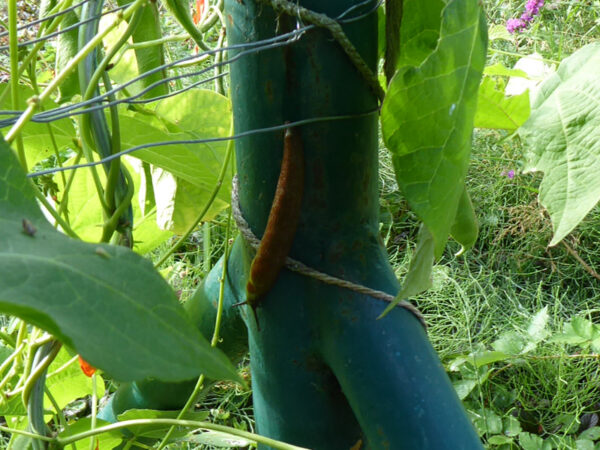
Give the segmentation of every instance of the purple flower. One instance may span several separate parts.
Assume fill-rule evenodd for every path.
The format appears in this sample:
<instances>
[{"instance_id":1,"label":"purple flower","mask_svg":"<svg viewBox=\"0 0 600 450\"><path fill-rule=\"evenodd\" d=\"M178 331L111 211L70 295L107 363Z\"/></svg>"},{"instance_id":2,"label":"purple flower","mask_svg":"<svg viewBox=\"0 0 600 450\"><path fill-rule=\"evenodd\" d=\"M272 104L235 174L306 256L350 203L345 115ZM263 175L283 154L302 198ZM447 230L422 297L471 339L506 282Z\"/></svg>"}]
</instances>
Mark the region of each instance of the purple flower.
<instances>
[{"instance_id":1,"label":"purple flower","mask_svg":"<svg viewBox=\"0 0 600 450\"><path fill-rule=\"evenodd\" d=\"M525 7L526 11L532 15L533 16L538 15L540 10L544 5L544 0L528 0Z\"/></svg>"},{"instance_id":2,"label":"purple flower","mask_svg":"<svg viewBox=\"0 0 600 450\"><path fill-rule=\"evenodd\" d=\"M508 177L506 178L513 179L515 176L515 170L510 169L512 170L502 172L502 175Z\"/></svg>"},{"instance_id":3,"label":"purple flower","mask_svg":"<svg viewBox=\"0 0 600 450\"><path fill-rule=\"evenodd\" d=\"M520 19L514 18L507 20L506 27L509 32L509 33L513 33L525 27L525 23Z\"/></svg>"},{"instance_id":4,"label":"purple flower","mask_svg":"<svg viewBox=\"0 0 600 450\"><path fill-rule=\"evenodd\" d=\"M525 11L521 14L520 18L514 18L507 20L506 27L509 33L519 32L525 29L532 20L536 16L540 13L540 9L544 6L544 0L528 0L525 6Z\"/></svg>"}]
</instances>

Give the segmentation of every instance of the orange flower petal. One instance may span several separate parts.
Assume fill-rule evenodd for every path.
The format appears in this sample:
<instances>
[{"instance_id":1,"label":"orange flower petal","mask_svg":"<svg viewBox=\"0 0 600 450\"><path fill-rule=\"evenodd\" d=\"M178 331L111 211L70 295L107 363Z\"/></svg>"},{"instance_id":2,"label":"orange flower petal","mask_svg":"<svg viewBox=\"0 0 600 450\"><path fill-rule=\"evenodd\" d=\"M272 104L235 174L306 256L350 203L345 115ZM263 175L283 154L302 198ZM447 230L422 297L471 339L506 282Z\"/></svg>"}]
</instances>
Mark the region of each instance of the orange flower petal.
<instances>
[{"instance_id":1,"label":"orange flower petal","mask_svg":"<svg viewBox=\"0 0 600 450\"><path fill-rule=\"evenodd\" d=\"M91 365L80 356L79 357L79 364L81 369L86 376L90 377L95 373L97 369Z\"/></svg>"}]
</instances>

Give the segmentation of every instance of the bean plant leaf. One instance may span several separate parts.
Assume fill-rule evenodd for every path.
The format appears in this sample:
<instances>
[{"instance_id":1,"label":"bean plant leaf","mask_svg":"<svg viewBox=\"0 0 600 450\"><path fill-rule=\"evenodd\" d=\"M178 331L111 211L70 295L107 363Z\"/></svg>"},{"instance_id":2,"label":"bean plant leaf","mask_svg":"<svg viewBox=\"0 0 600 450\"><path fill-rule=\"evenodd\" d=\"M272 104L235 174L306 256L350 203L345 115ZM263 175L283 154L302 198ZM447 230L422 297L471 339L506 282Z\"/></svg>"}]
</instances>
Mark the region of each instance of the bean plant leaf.
<instances>
[{"instance_id":1,"label":"bean plant leaf","mask_svg":"<svg viewBox=\"0 0 600 450\"><path fill-rule=\"evenodd\" d=\"M408 273L403 281L402 288L395 298L379 317L383 317L401 301L405 299L416 295L428 289L431 285L431 276L434 257L434 241L427 227L423 224L420 229L417 241L417 247L411 261Z\"/></svg>"},{"instance_id":2,"label":"bean plant leaf","mask_svg":"<svg viewBox=\"0 0 600 450\"><path fill-rule=\"evenodd\" d=\"M498 89L498 85L494 79L490 77L484 77L479 88L477 109L474 121L474 127L496 129L504 129L510 131L514 131L522 125L529 117L530 111L529 94L528 90L516 96L505 96L504 89Z\"/></svg>"},{"instance_id":3,"label":"bean plant leaf","mask_svg":"<svg viewBox=\"0 0 600 450\"><path fill-rule=\"evenodd\" d=\"M452 225L450 232L452 236L457 242L461 243L461 250L456 254L459 255L470 249L476 241L478 236L478 223L472 203L466 187L463 187L463 191L460 197L456 216Z\"/></svg>"},{"instance_id":4,"label":"bean plant leaf","mask_svg":"<svg viewBox=\"0 0 600 450\"><path fill-rule=\"evenodd\" d=\"M118 380L136 380L152 377L168 381L191 379L202 372L209 377L239 379L234 367L222 352L213 348L190 322L171 288L147 261L126 248L84 243L67 237L54 229L46 220L36 203L33 188L8 145L3 140L0 144L0 268L0 312L15 315L51 333L78 353L92 365L104 370Z\"/></svg>"},{"instance_id":5,"label":"bean plant leaf","mask_svg":"<svg viewBox=\"0 0 600 450\"><path fill-rule=\"evenodd\" d=\"M594 43L584 47L562 62L556 73L543 82L532 104L531 118L520 128L519 133L526 143L526 171L543 171L544 176L539 189L539 201L549 213L554 229L554 235L549 245L556 245L579 224L600 199L600 113L600 43Z\"/></svg>"},{"instance_id":6,"label":"bean plant leaf","mask_svg":"<svg viewBox=\"0 0 600 450\"><path fill-rule=\"evenodd\" d=\"M418 1L405 1L404 8L403 27L414 29L414 36L423 36L421 41L413 39L404 44L412 57L406 61L416 62L424 58L418 65L406 65L400 68L392 80L382 107L382 126L384 139L392 154L397 181L411 208L426 225L434 238L436 259L441 255L455 219L468 165L473 124L477 101L477 92L485 62L487 38L485 20L478 2L450 1L446 4L438 0ZM425 50L433 46L436 28L417 30L414 25L418 22L427 23L434 20L437 10L441 15L440 32L436 47L425 57Z\"/></svg>"},{"instance_id":7,"label":"bean plant leaf","mask_svg":"<svg viewBox=\"0 0 600 450\"><path fill-rule=\"evenodd\" d=\"M73 139L76 134L71 120L67 118L46 123L41 123L29 122L22 128L21 133L23 140L27 162L30 167L38 162L47 158L55 154L54 143L56 143L58 152L68 147L73 146ZM26 108L28 99L34 96L34 91L29 88L19 86L19 110L23 110ZM11 95L6 93L0 103L0 109L5 110L13 110L11 103ZM57 106L52 100L47 100L41 103L42 110L50 110ZM5 83L0 84L0 91L11 88Z\"/></svg>"},{"instance_id":8,"label":"bean plant leaf","mask_svg":"<svg viewBox=\"0 0 600 450\"><path fill-rule=\"evenodd\" d=\"M231 128L231 111L228 99L212 91L193 89L177 96L156 102L156 107L154 115L123 113L120 117L123 148L130 148L135 146L170 141L181 141L228 136ZM141 149L131 155L169 172L174 176L195 186L194 203L197 211L207 202L217 182L219 172L226 154L227 142L222 141L203 144L177 143ZM229 205L231 188L226 179L205 219L208 220Z\"/></svg>"},{"instance_id":9,"label":"bean plant leaf","mask_svg":"<svg viewBox=\"0 0 600 450\"><path fill-rule=\"evenodd\" d=\"M91 172L87 170L76 170L73 177L66 204L71 227L82 240L89 242L98 242L101 238L104 219L102 207ZM135 200L139 195L139 189L143 186L140 175L142 170L139 160L123 156L121 163L125 165L132 177L136 191L132 203L134 216L133 220L134 250L140 254L144 254L152 250L173 235L171 232L159 229L156 223L156 210L152 210L144 214L140 205ZM63 178L59 176L54 176L60 193L64 192ZM104 171L98 171L98 175L102 183L106 182ZM68 167L74 163L74 158L67 161L62 165ZM138 163L136 167L130 163L132 162Z\"/></svg>"}]
</instances>

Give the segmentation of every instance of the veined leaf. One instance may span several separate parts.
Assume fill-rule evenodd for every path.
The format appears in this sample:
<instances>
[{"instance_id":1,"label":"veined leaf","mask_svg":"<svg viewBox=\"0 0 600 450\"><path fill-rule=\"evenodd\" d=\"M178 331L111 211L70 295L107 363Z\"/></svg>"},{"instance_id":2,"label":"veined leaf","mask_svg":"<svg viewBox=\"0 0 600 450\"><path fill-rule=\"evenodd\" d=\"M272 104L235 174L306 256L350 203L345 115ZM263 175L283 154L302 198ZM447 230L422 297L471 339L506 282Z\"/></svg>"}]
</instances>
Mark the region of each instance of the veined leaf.
<instances>
[{"instance_id":1,"label":"veined leaf","mask_svg":"<svg viewBox=\"0 0 600 450\"><path fill-rule=\"evenodd\" d=\"M194 89L173 97L156 102L156 117L139 114L126 114L120 115L123 148L159 142L187 140L229 136L231 126L231 113L228 99L211 91ZM217 181L218 175L226 153L227 141L202 144L179 143L141 149L130 155L170 172L174 176L189 183L194 186L193 199L197 213L208 200ZM225 181L205 219L209 220L229 204L231 188L228 181ZM190 196L188 191L185 196L179 190L178 194L182 206ZM188 202L185 206L189 214L193 212ZM176 196L174 191L171 197Z\"/></svg>"},{"instance_id":2,"label":"veined leaf","mask_svg":"<svg viewBox=\"0 0 600 450\"><path fill-rule=\"evenodd\" d=\"M416 295L428 289L431 285L431 275L434 256L434 244L432 236L425 225L423 223L419 232L417 245L411 261L408 273L403 281L401 290L396 296L394 300L383 312L380 317L384 316L400 302L405 299Z\"/></svg>"},{"instance_id":3,"label":"veined leaf","mask_svg":"<svg viewBox=\"0 0 600 450\"><path fill-rule=\"evenodd\" d=\"M66 118L46 123L28 122L21 131L28 165L30 167L38 162L47 158L54 154L54 146L52 138L53 136L59 151L73 145L73 140L76 135L74 127L70 119ZM19 109L24 110L27 105L26 101L34 95L34 91L30 89L22 86L19 89L19 98L20 102ZM13 109L10 102L11 96L5 94L3 103L0 103L0 109L9 110ZM53 101L47 100L41 105L44 110L50 110L57 106ZM6 89L10 89L7 83L0 84L0 90Z\"/></svg>"},{"instance_id":4,"label":"veined leaf","mask_svg":"<svg viewBox=\"0 0 600 450\"><path fill-rule=\"evenodd\" d=\"M438 44L418 66L406 66L400 69L391 81L382 109L382 128L385 141L392 154L397 181L411 208L427 226L434 238L436 259L441 255L457 213L458 204L462 193L470 152L470 144L479 83L485 62L487 35L487 28L478 2L453 1L448 2L442 11ZM436 21L436 12L444 4L438 0L429 0L411 3L407 1L402 27L416 21ZM410 40L412 61L421 60L426 52L416 50L432 47L431 39L436 34L423 31L421 43ZM415 15L407 13L409 8L414 8Z\"/></svg>"},{"instance_id":5,"label":"veined leaf","mask_svg":"<svg viewBox=\"0 0 600 450\"><path fill-rule=\"evenodd\" d=\"M239 379L234 368L221 351L212 348L186 316L173 291L149 262L126 248L106 245L89 244L71 239L55 230L46 220L36 204L33 188L8 145L0 141L0 271L0 311L17 316L49 332L74 349L89 363L104 370L118 380L136 380L152 377L168 381L191 379L203 371L209 377Z\"/></svg>"},{"instance_id":6,"label":"veined leaf","mask_svg":"<svg viewBox=\"0 0 600 450\"><path fill-rule=\"evenodd\" d=\"M484 77L479 88L477 109L474 121L475 127L497 129L504 129L513 131L520 127L528 118L530 113L529 92L526 91L518 95L510 96L505 96L504 90L498 90L495 81L490 77Z\"/></svg>"},{"instance_id":7,"label":"veined leaf","mask_svg":"<svg viewBox=\"0 0 600 450\"><path fill-rule=\"evenodd\" d=\"M600 113L600 43L594 43L584 47L562 62L556 73L543 82L532 104L531 117L518 131L527 144L526 161L526 171L544 171L544 177L540 185L539 201L549 213L554 229L554 235L549 245L556 245L577 226L600 199Z\"/></svg>"}]
</instances>

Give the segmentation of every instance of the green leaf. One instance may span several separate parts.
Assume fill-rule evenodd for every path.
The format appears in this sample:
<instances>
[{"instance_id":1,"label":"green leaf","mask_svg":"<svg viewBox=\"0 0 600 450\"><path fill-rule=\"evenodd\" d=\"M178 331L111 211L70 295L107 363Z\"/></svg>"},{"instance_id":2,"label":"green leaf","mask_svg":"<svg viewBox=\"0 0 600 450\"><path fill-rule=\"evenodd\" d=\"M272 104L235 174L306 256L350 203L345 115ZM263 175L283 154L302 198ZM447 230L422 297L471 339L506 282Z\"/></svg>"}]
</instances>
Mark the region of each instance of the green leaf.
<instances>
[{"instance_id":1,"label":"green leaf","mask_svg":"<svg viewBox=\"0 0 600 450\"><path fill-rule=\"evenodd\" d=\"M235 369L221 351L214 350L187 318L173 291L147 260L122 247L88 244L71 239L56 231L46 220L36 204L33 188L8 145L0 142L0 272L4 274L0 279L0 311L15 315L51 333L66 344L72 347L90 363L120 380L137 380L150 377L171 381L190 379L202 372L213 378L239 379ZM26 218L37 230L33 235L24 232L22 222Z\"/></svg>"},{"instance_id":2,"label":"green leaf","mask_svg":"<svg viewBox=\"0 0 600 450\"><path fill-rule=\"evenodd\" d=\"M599 425L591 428L587 429L580 433L578 439L582 439L591 441L595 441L599 439L600 439L600 429Z\"/></svg>"},{"instance_id":3,"label":"green leaf","mask_svg":"<svg viewBox=\"0 0 600 450\"><path fill-rule=\"evenodd\" d=\"M453 383L454 388L460 400L464 400L472 391L478 384L478 380L474 379L461 379L454 382Z\"/></svg>"},{"instance_id":4,"label":"green leaf","mask_svg":"<svg viewBox=\"0 0 600 450\"><path fill-rule=\"evenodd\" d=\"M231 113L229 99L211 91L193 89L174 97L156 102L156 117L147 115L127 113L120 114L122 140L124 149L139 145L170 141L176 141L228 136L231 128ZM195 204L197 213L208 200L218 179L218 175L226 153L227 141L202 144L189 144L179 143L142 149L134 152L133 156L169 172L178 179L182 179L194 186L194 193L184 193L185 187L177 190L180 200L181 207L189 210L190 202ZM208 221L230 203L231 187L229 181L225 180L216 199L206 217ZM155 183L155 195L160 195L171 204L176 194L173 187L165 192ZM161 203L157 197L157 206Z\"/></svg>"},{"instance_id":5,"label":"green leaf","mask_svg":"<svg viewBox=\"0 0 600 450\"><path fill-rule=\"evenodd\" d=\"M570 325L574 333L579 336L587 340L591 340L594 336L594 324L588 320L580 316L577 316L571 321Z\"/></svg>"},{"instance_id":6,"label":"green leaf","mask_svg":"<svg viewBox=\"0 0 600 450\"><path fill-rule=\"evenodd\" d=\"M489 28L489 40L491 41L500 39L512 42L514 38L507 30L505 25L491 25Z\"/></svg>"},{"instance_id":7,"label":"green leaf","mask_svg":"<svg viewBox=\"0 0 600 450\"><path fill-rule=\"evenodd\" d=\"M513 442L513 438L509 437L510 436L499 435L495 435L490 437L487 439L488 444L496 445L509 444Z\"/></svg>"},{"instance_id":8,"label":"green leaf","mask_svg":"<svg viewBox=\"0 0 600 450\"><path fill-rule=\"evenodd\" d=\"M94 448L103 449L115 449L123 440L123 434L118 430L111 430L98 435L94 437L95 441ZM91 418L85 417L87 418L82 418L73 423L68 425L64 430L59 433L58 438L63 439L68 438L73 436L91 430ZM86 450L90 448L90 438L85 438L74 443L76 449L78 450L85 449ZM96 424L95 428L99 428L105 426L110 425L110 423L100 419L96 419ZM73 448L69 446L66 448Z\"/></svg>"},{"instance_id":9,"label":"green leaf","mask_svg":"<svg viewBox=\"0 0 600 450\"><path fill-rule=\"evenodd\" d=\"M525 347L525 342L524 337L516 332L512 331L503 334L495 341L492 343L492 347L496 350L500 352L504 353L508 355L517 355L521 353Z\"/></svg>"},{"instance_id":10,"label":"green leaf","mask_svg":"<svg viewBox=\"0 0 600 450\"><path fill-rule=\"evenodd\" d=\"M440 35L440 31L442 18L442 14L445 2L441 0L430 0L426 1L418 0L402 0L403 14L400 35L401 50L399 56L397 67L405 65L418 66L436 49Z\"/></svg>"},{"instance_id":11,"label":"green leaf","mask_svg":"<svg viewBox=\"0 0 600 450\"><path fill-rule=\"evenodd\" d=\"M68 196L67 207L71 227L82 240L89 242L97 242L101 239L104 220L102 208L90 170L76 170ZM140 174L142 167L137 159L125 157L121 161L127 168L132 177L136 191L132 203L134 216L133 221L134 250L140 254L144 254L150 251L172 236L171 232L162 230L157 226L156 209L144 214L140 205L134 200L140 196L141 179ZM54 176L55 180L60 192L65 191L62 176ZM106 178L104 171L98 171L99 178L103 184ZM74 163L74 159L65 162L63 166L69 166Z\"/></svg>"},{"instance_id":12,"label":"green leaf","mask_svg":"<svg viewBox=\"0 0 600 450\"><path fill-rule=\"evenodd\" d=\"M576 449L579 450L594 450L594 442L590 440L584 439L577 439L575 443L576 445Z\"/></svg>"},{"instance_id":13,"label":"green leaf","mask_svg":"<svg viewBox=\"0 0 600 450\"><path fill-rule=\"evenodd\" d=\"M0 415L7 417L8 416L27 416L27 411L23 404L21 396L17 395L5 400L4 396L0 397Z\"/></svg>"},{"instance_id":14,"label":"green leaf","mask_svg":"<svg viewBox=\"0 0 600 450\"><path fill-rule=\"evenodd\" d=\"M510 355L507 354L500 351L488 351L481 353L476 353L473 357L475 366L478 368L487 365L497 362L506 360L510 358Z\"/></svg>"},{"instance_id":15,"label":"green leaf","mask_svg":"<svg viewBox=\"0 0 600 450\"><path fill-rule=\"evenodd\" d=\"M44 123L37 123L30 121L23 127L21 133L24 145L28 166L31 167L38 162L54 155L54 147L51 132L53 135L59 151L71 146L76 136L76 132L70 119L67 118L53 121L48 124ZM34 91L29 88L19 86L19 109L24 110L27 105L27 99L34 96ZM7 110L13 110L10 95L4 95L4 102L0 102L0 109ZM56 105L52 100L47 100L41 103L42 110L55 109ZM0 90L7 89L11 89L7 84L0 84Z\"/></svg>"},{"instance_id":16,"label":"green leaf","mask_svg":"<svg viewBox=\"0 0 600 450\"><path fill-rule=\"evenodd\" d=\"M509 415L503 418L503 430L505 435L512 437L517 436L522 430L519 420L513 416Z\"/></svg>"},{"instance_id":17,"label":"green leaf","mask_svg":"<svg viewBox=\"0 0 600 450\"><path fill-rule=\"evenodd\" d=\"M554 233L550 245L555 245L574 229L600 199L600 179L597 175L600 170L600 97L600 43L594 43L584 47L563 61L556 72L542 83L537 96L532 103L531 117L518 131L527 144L526 159L526 171L544 171L544 178L540 185L539 200L548 212L553 223Z\"/></svg>"},{"instance_id":18,"label":"green leaf","mask_svg":"<svg viewBox=\"0 0 600 450\"><path fill-rule=\"evenodd\" d=\"M483 74L487 77L484 77L483 82L488 77L495 76L512 77L519 77L528 79L529 75L524 70L511 68L506 67L500 63L496 63L485 67Z\"/></svg>"},{"instance_id":19,"label":"green leaf","mask_svg":"<svg viewBox=\"0 0 600 450\"><path fill-rule=\"evenodd\" d=\"M537 343L541 341L546 338L549 334L549 330L547 329L548 319L549 321L548 307L546 306L535 314L531 320L529 325L527 329L527 333L532 340Z\"/></svg>"},{"instance_id":20,"label":"green leaf","mask_svg":"<svg viewBox=\"0 0 600 450\"><path fill-rule=\"evenodd\" d=\"M457 254L457 256L462 254L473 246L477 239L479 230L478 223L470 197L466 189L466 186L463 186L463 191L460 197L455 219L450 231L453 238L461 245L461 249Z\"/></svg>"},{"instance_id":21,"label":"green leaf","mask_svg":"<svg viewBox=\"0 0 600 450\"><path fill-rule=\"evenodd\" d=\"M505 129L509 131L514 131L522 125L530 116L529 92L526 91L518 95L510 96L505 96L504 90L498 90L496 83L491 77L484 77L479 88L477 110L475 116L474 123L475 127L495 129Z\"/></svg>"},{"instance_id":22,"label":"green leaf","mask_svg":"<svg viewBox=\"0 0 600 450\"><path fill-rule=\"evenodd\" d=\"M536 435L526 432L520 432L519 435L519 442L523 450L542 450L543 448L544 442L542 438Z\"/></svg>"},{"instance_id":23,"label":"green leaf","mask_svg":"<svg viewBox=\"0 0 600 450\"><path fill-rule=\"evenodd\" d=\"M383 312L379 318L383 317L400 302L405 299L418 294L428 289L431 285L431 275L433 260L434 244L433 239L426 226L421 224L418 239L417 246L411 261L408 273L404 279L401 290L396 296L394 300Z\"/></svg>"},{"instance_id":24,"label":"green leaf","mask_svg":"<svg viewBox=\"0 0 600 450\"><path fill-rule=\"evenodd\" d=\"M487 28L478 2L468 2L452 0L443 8L441 26L417 35L406 45L413 49L411 59L417 62L425 56L425 49L432 49L431 40L440 29L438 44L418 66L404 66L396 74L391 82L383 104L381 117L384 140L392 155L397 180L411 208L425 224L433 236L435 247L435 258L440 257L455 219L468 165L473 124L476 107L478 87L485 62L487 38ZM434 12L441 6L440 0L419 1L418 15L409 19L415 21L436 21Z\"/></svg>"},{"instance_id":25,"label":"green leaf","mask_svg":"<svg viewBox=\"0 0 600 450\"><path fill-rule=\"evenodd\" d=\"M489 409L484 409L482 416L478 417L475 421L474 425L484 433L489 435L500 434L502 431L502 420L496 413Z\"/></svg>"},{"instance_id":26,"label":"green leaf","mask_svg":"<svg viewBox=\"0 0 600 450\"><path fill-rule=\"evenodd\" d=\"M174 233L183 234L196 219L206 201L205 190L183 179L174 177L168 172L159 169L153 171L153 178L156 189L155 192L155 198L157 210L157 222L160 229L173 231ZM227 203L220 199L216 198L207 212L203 220L210 220L216 216L219 212L227 207Z\"/></svg>"},{"instance_id":27,"label":"green leaf","mask_svg":"<svg viewBox=\"0 0 600 450\"><path fill-rule=\"evenodd\" d=\"M566 323L563 328L563 332L560 334L552 336L550 340L551 342L562 343L572 345L580 345L589 342L589 338L580 335L578 331L574 330L573 323Z\"/></svg>"},{"instance_id":28,"label":"green leaf","mask_svg":"<svg viewBox=\"0 0 600 450\"><path fill-rule=\"evenodd\" d=\"M593 441L600 439L600 427L598 426L594 426L583 431L579 436L580 439L585 439Z\"/></svg>"}]
</instances>

